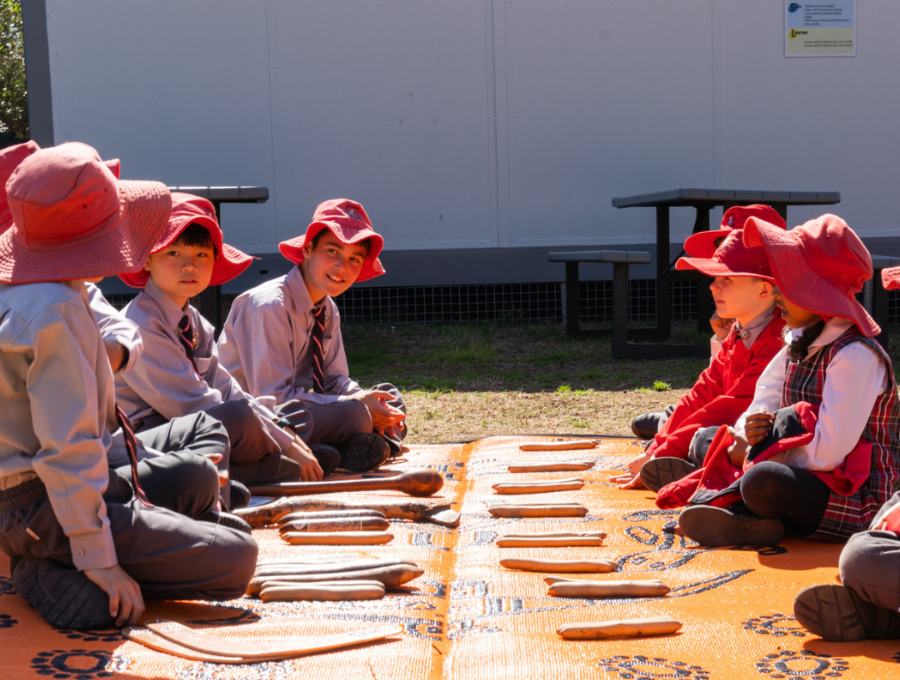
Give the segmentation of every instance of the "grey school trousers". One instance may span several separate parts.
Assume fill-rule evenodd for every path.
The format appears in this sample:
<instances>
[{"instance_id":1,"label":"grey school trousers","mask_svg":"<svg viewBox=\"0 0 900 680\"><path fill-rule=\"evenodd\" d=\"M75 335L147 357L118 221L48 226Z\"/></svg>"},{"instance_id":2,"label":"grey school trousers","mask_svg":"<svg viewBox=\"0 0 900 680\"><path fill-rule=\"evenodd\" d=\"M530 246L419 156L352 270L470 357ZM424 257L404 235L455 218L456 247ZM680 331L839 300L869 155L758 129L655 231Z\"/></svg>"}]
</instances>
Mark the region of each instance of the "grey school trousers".
<instances>
[{"instance_id":1,"label":"grey school trousers","mask_svg":"<svg viewBox=\"0 0 900 680\"><path fill-rule=\"evenodd\" d=\"M133 496L130 483L111 468L109 486L104 496L118 562L127 573L139 583L144 598L148 600L186 599L227 600L239 597L245 592L255 568L258 547L250 535L218 524L196 521L165 508L145 506ZM12 558L23 557L50 558L69 566L73 565L70 545L41 486L33 481L25 483L38 488L28 494L29 502L0 512L0 548Z\"/></svg>"},{"instance_id":2,"label":"grey school trousers","mask_svg":"<svg viewBox=\"0 0 900 680\"><path fill-rule=\"evenodd\" d=\"M839 563L842 584L854 590L864 599L879 607L897 612L900 608L900 535L890 531L871 530L853 534L842 551ZM900 503L900 492L897 492L880 510L871 523L871 527L877 526L888 511Z\"/></svg>"}]
</instances>

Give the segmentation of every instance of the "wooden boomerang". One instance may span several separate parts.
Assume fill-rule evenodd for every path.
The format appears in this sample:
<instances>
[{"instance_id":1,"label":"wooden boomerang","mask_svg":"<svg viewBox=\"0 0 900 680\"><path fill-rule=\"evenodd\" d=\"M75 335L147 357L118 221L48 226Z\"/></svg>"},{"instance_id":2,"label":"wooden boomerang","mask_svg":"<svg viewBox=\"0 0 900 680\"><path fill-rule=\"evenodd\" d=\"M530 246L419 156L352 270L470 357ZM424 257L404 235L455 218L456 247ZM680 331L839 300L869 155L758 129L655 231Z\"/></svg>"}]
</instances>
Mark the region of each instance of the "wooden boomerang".
<instances>
[{"instance_id":1,"label":"wooden boomerang","mask_svg":"<svg viewBox=\"0 0 900 680\"><path fill-rule=\"evenodd\" d=\"M564 441L546 442L530 444L523 444L518 447L522 451L548 451L561 450L584 449L591 449L596 447L600 443L596 440L566 440Z\"/></svg>"},{"instance_id":2,"label":"wooden boomerang","mask_svg":"<svg viewBox=\"0 0 900 680\"><path fill-rule=\"evenodd\" d=\"M257 640L228 639L213 637L175 622L166 621L146 623L146 627L158 635L181 646L208 654L225 657L238 657L248 662L276 661L316 652L329 650L381 639L402 632L402 627L395 625L391 625L331 635L302 638L295 637L272 642Z\"/></svg>"},{"instance_id":3,"label":"wooden boomerang","mask_svg":"<svg viewBox=\"0 0 900 680\"><path fill-rule=\"evenodd\" d=\"M432 470L422 469L409 471L395 476L379 478L310 482L287 482L271 485L250 486L251 495L268 496L282 496L377 490L395 490L417 497L431 496L443 487L443 476Z\"/></svg>"}]
</instances>

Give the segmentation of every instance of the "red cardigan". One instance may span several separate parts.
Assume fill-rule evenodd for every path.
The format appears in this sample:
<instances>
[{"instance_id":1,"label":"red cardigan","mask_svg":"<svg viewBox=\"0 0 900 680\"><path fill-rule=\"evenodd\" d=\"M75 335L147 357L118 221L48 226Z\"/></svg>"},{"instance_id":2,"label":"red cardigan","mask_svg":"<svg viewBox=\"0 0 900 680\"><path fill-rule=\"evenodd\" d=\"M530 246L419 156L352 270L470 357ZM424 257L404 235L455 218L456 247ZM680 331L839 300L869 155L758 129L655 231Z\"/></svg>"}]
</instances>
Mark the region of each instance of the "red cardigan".
<instances>
[{"instance_id":1,"label":"red cardigan","mask_svg":"<svg viewBox=\"0 0 900 680\"><path fill-rule=\"evenodd\" d=\"M783 331L785 324L780 317L780 311L776 309L775 315L748 350L734 329L729 333L711 364L700 376L691 391L679 400L674 411L647 450L655 457L672 457L686 459L694 433L700 428L714 426L733 425L750 405L754 396L758 378L777 352L784 346Z\"/></svg>"}]
</instances>

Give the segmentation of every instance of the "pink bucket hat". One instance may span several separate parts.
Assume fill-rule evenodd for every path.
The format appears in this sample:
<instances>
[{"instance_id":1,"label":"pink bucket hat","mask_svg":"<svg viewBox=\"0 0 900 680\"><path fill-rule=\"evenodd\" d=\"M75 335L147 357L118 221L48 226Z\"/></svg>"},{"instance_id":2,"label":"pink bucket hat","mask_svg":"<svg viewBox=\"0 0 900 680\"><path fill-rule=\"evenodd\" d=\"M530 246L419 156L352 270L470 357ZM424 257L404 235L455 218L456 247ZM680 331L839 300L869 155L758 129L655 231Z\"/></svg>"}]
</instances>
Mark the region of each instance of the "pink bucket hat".
<instances>
[{"instance_id":1,"label":"pink bucket hat","mask_svg":"<svg viewBox=\"0 0 900 680\"><path fill-rule=\"evenodd\" d=\"M748 248L743 242L743 229L734 229L728 231L722 243L709 258L683 257L676 262L676 269L681 270L695 269L708 276L715 277L756 277L774 281L773 275L765 249L761 247Z\"/></svg>"},{"instance_id":2,"label":"pink bucket hat","mask_svg":"<svg viewBox=\"0 0 900 680\"><path fill-rule=\"evenodd\" d=\"M151 250L150 254L160 252L172 244L188 226L195 223L205 228L208 232L216 248L217 254L210 285L219 285L235 278L246 270L251 264L253 257L229 245L223 243L223 235L216 219L214 207L210 201L204 198L175 191L172 195L172 212L165 230ZM149 272L143 269L133 272L120 274L120 278L128 285L138 288L144 287L149 279Z\"/></svg>"},{"instance_id":3,"label":"pink bucket hat","mask_svg":"<svg viewBox=\"0 0 900 680\"><path fill-rule=\"evenodd\" d=\"M40 149L36 142L28 141L28 142L8 147L0 151L0 234L14 225L7 198L6 185L11 175L21 162Z\"/></svg>"},{"instance_id":4,"label":"pink bucket hat","mask_svg":"<svg viewBox=\"0 0 900 680\"><path fill-rule=\"evenodd\" d=\"M882 270L882 281L883 287L887 290L892 290L900 288L900 267L893 267L891 268L886 268Z\"/></svg>"},{"instance_id":5,"label":"pink bucket hat","mask_svg":"<svg viewBox=\"0 0 900 680\"><path fill-rule=\"evenodd\" d=\"M35 151L17 167L6 185L7 197L14 225L0 236L0 282L17 284L46 281L60 281L119 274L142 267L152 245L165 227L171 208L171 197L165 185L159 182L119 180L91 146L75 142Z\"/></svg>"},{"instance_id":6,"label":"pink bucket hat","mask_svg":"<svg viewBox=\"0 0 900 680\"><path fill-rule=\"evenodd\" d=\"M715 231L706 231L691 235L685 240L684 249L689 256L699 258L711 258L718 247L724 243L729 231L743 229L744 223L748 217L756 217L775 225L780 225L783 230L787 228L785 222L775 209L767 205L754 204L747 206L737 206L730 208L724 213L719 229Z\"/></svg>"},{"instance_id":7,"label":"pink bucket hat","mask_svg":"<svg viewBox=\"0 0 900 680\"><path fill-rule=\"evenodd\" d=\"M323 229L328 229L341 241L346 244L354 244L369 238L370 249L356 280L361 282L386 273L378 257L383 248L384 238L375 232L362 204L346 199L334 199L321 203L315 211L312 222L307 229L305 236L292 239L280 243L279 248L282 255L298 265L303 261L302 249Z\"/></svg>"},{"instance_id":8,"label":"pink bucket hat","mask_svg":"<svg viewBox=\"0 0 900 680\"><path fill-rule=\"evenodd\" d=\"M861 240L841 218L831 214L826 214L788 231L756 218L747 219L743 235L745 244L751 247L763 246L767 252L777 286L791 302L811 312L825 316L836 316L852 320L866 337L875 337L882 330L855 298L873 274L871 256Z\"/></svg>"}]
</instances>

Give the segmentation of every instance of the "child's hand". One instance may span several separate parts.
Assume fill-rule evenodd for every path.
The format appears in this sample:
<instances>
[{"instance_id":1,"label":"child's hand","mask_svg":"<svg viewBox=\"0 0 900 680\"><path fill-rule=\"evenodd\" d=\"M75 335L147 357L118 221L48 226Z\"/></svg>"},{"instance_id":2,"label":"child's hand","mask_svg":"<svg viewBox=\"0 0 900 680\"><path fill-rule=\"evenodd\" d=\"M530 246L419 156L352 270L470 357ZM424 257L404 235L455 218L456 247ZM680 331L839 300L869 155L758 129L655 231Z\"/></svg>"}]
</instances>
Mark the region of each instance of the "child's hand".
<instances>
[{"instance_id":1,"label":"child's hand","mask_svg":"<svg viewBox=\"0 0 900 680\"><path fill-rule=\"evenodd\" d=\"M611 482L618 484L620 489L634 489L645 488L640 478L640 471L644 463L652 458L652 454L646 451L628 462L628 472L620 475L609 478Z\"/></svg>"},{"instance_id":2,"label":"child's hand","mask_svg":"<svg viewBox=\"0 0 900 680\"><path fill-rule=\"evenodd\" d=\"M371 390L351 395L349 398L358 400L365 404L368 409L372 419L373 427L377 430L383 430L400 424L405 418L405 414L400 410L386 403L394 397L388 392L376 390Z\"/></svg>"},{"instance_id":3,"label":"child's hand","mask_svg":"<svg viewBox=\"0 0 900 680\"><path fill-rule=\"evenodd\" d=\"M735 320L733 319L722 319L717 313L713 313L710 322L711 327L717 338L721 342L726 338Z\"/></svg>"},{"instance_id":4,"label":"child's hand","mask_svg":"<svg viewBox=\"0 0 900 680\"><path fill-rule=\"evenodd\" d=\"M301 480L305 482L318 481L322 480L324 476L321 468L314 455L306 443L301 440L298 436L294 435L294 441L284 455L297 462L301 468Z\"/></svg>"},{"instance_id":5,"label":"child's hand","mask_svg":"<svg viewBox=\"0 0 900 680\"><path fill-rule=\"evenodd\" d=\"M734 439L734 443L728 448L727 453L732 464L737 467L742 467L745 459L750 447L748 440L731 427L728 432Z\"/></svg>"},{"instance_id":6,"label":"child's hand","mask_svg":"<svg viewBox=\"0 0 900 680\"><path fill-rule=\"evenodd\" d=\"M109 607L110 615L115 618L115 625L119 627L126 625L136 625L144 611L145 607L139 584L123 570L121 566L117 564L107 568L87 569L83 571L86 577L94 583L109 596Z\"/></svg>"},{"instance_id":7,"label":"child's hand","mask_svg":"<svg viewBox=\"0 0 900 680\"><path fill-rule=\"evenodd\" d=\"M768 437L772 430L775 417L774 414L769 414L764 412L760 412L747 417L744 429L746 438L751 447Z\"/></svg>"},{"instance_id":8,"label":"child's hand","mask_svg":"<svg viewBox=\"0 0 900 680\"><path fill-rule=\"evenodd\" d=\"M896 528L900 523L900 504L898 504L885 513L877 526L873 527L874 530L893 531L896 533ZM893 529L889 527L896 527Z\"/></svg>"}]
</instances>

